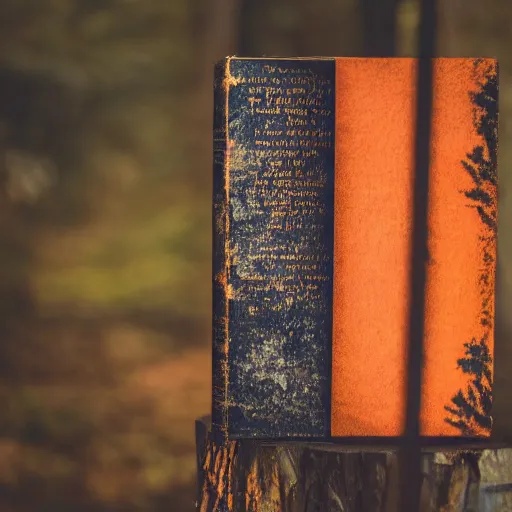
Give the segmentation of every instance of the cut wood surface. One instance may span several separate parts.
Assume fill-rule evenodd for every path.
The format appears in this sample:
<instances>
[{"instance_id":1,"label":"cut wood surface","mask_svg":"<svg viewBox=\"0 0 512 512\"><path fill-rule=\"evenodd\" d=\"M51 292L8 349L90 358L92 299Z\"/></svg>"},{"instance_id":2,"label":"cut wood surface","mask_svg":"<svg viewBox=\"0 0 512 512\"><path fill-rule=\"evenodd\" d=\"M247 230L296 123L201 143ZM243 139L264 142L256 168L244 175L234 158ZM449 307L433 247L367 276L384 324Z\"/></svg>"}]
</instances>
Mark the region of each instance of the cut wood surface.
<instances>
[{"instance_id":1,"label":"cut wood surface","mask_svg":"<svg viewBox=\"0 0 512 512\"><path fill-rule=\"evenodd\" d=\"M201 512L398 512L399 481L397 453L398 445L381 446L376 444L349 446L340 443L266 442L254 440L223 441L212 438L208 417L196 421L198 476L198 490L197 509ZM512 446L489 442L484 443L429 446L423 447L421 512L512 512Z\"/></svg>"}]
</instances>

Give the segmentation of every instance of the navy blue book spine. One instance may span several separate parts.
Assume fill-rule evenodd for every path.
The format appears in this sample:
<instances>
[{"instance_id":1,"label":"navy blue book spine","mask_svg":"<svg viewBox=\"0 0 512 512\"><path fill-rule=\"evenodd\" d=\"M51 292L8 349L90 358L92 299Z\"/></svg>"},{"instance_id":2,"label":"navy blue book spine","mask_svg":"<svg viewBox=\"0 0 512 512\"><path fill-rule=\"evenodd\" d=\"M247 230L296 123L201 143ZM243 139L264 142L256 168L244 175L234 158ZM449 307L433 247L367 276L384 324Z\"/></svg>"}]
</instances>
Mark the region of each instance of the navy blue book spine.
<instances>
[{"instance_id":1,"label":"navy blue book spine","mask_svg":"<svg viewBox=\"0 0 512 512\"><path fill-rule=\"evenodd\" d=\"M322 439L330 435L330 384L331 360L334 202L334 133L335 127L334 94L335 64L334 59L250 59L228 58L216 67L215 76L213 231L213 432L232 438L299 438Z\"/></svg>"}]
</instances>

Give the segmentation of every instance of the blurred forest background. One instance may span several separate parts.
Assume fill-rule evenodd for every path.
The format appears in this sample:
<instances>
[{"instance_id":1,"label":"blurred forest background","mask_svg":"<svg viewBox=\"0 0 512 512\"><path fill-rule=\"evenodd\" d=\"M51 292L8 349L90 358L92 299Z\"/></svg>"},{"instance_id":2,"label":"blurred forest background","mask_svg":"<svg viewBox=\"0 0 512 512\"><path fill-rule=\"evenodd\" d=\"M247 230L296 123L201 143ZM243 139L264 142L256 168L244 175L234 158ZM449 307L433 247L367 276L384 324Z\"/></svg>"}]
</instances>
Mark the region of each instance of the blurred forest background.
<instances>
[{"instance_id":1,"label":"blurred forest background","mask_svg":"<svg viewBox=\"0 0 512 512\"><path fill-rule=\"evenodd\" d=\"M344 0L2 0L0 12L0 512L193 511L195 495L194 419L210 410L212 65L227 54L252 55L414 55L418 8L415 1ZM437 53L444 56L496 56L501 59L500 220L499 328L497 349L496 431L502 436L511 431L510 400L501 390L512 389L510 318L512 295L512 192L510 124L512 117L512 5L508 0L442 0Z\"/></svg>"}]
</instances>

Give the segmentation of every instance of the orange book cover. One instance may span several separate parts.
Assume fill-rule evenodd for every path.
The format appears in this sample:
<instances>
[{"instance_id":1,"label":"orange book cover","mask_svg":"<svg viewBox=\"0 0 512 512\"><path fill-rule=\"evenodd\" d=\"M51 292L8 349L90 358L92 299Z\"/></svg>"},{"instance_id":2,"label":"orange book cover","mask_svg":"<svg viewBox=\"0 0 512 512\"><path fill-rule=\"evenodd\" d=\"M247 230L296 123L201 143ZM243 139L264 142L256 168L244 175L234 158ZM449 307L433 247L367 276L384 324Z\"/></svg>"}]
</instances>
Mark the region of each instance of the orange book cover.
<instances>
[{"instance_id":1,"label":"orange book cover","mask_svg":"<svg viewBox=\"0 0 512 512\"><path fill-rule=\"evenodd\" d=\"M408 321L413 181L417 60L413 59L336 59L336 126L332 410L332 434L342 436L360 435L399 436L404 432ZM433 105L428 227L428 251L424 352L421 417L421 434L427 436L489 435L492 379L494 283L496 252L497 202L496 152L497 148L497 66L494 60L438 58L433 65Z\"/></svg>"},{"instance_id":2,"label":"orange book cover","mask_svg":"<svg viewBox=\"0 0 512 512\"><path fill-rule=\"evenodd\" d=\"M214 196L214 424L233 437L303 437L402 436L405 424L409 319L417 80L417 58L255 59L225 60L217 104L217 163ZM433 96L428 223L428 251L421 409L421 436L490 436L494 342L493 333L497 219L497 178L498 68L494 59L436 58L433 64Z\"/></svg>"}]
</instances>

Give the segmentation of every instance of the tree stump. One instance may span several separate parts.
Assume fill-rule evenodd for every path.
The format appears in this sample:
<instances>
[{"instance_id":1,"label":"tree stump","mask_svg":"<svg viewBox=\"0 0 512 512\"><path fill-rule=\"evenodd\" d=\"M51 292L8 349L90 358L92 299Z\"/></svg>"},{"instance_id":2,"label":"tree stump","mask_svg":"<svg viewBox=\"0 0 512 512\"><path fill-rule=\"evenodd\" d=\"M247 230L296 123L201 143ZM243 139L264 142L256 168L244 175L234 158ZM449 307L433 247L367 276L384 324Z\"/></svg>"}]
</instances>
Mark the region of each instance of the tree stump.
<instances>
[{"instance_id":1,"label":"tree stump","mask_svg":"<svg viewBox=\"0 0 512 512\"><path fill-rule=\"evenodd\" d=\"M198 477L198 491L197 508L201 512L397 512L399 492L397 446L350 446L334 443L267 442L254 440L226 441L215 440L210 432L209 417L196 421ZM422 477L421 512L512 512L512 447L489 442L480 444L431 447L422 448Z\"/></svg>"}]
</instances>

